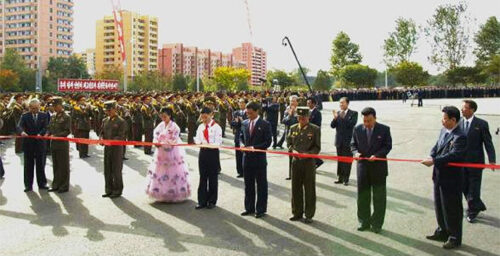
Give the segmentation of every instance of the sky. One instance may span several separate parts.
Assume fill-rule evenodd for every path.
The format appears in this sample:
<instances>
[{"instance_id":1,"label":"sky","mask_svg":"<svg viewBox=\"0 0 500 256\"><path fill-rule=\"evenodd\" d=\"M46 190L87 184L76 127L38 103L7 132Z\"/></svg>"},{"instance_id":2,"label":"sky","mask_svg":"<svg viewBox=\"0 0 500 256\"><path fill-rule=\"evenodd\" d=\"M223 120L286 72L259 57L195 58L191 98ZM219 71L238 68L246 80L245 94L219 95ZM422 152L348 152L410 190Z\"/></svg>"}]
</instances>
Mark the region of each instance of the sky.
<instances>
[{"instance_id":1,"label":"sky","mask_svg":"<svg viewBox=\"0 0 500 256\"><path fill-rule=\"evenodd\" d=\"M434 13L436 6L459 2L448 0L342 0L247 0L250 14L248 17L245 0L121 0L122 9L138 12L142 14L159 17L159 45L167 43L183 43L188 46L195 46L221 51L228 53L243 42L251 42L256 46L264 48L268 55L268 69L282 69L288 71L296 69L297 65L289 47L284 47L281 43L284 36L289 37L302 65L310 69L309 75L315 75L318 70L330 70L331 42L340 31L346 32L354 43L359 44L363 59L362 63L378 70L384 70L382 43L395 28L395 20L400 17L413 19L419 26L424 26ZM74 15L74 51L78 52L95 47L95 34L96 20L112 14L111 0L75 0ZM475 0L465 2L469 5L468 13L474 20L469 26L475 32L491 15L500 19L500 0ZM430 54L430 47L427 39L422 32L417 44L417 51L412 57L412 61L418 62L433 75L440 71L426 59ZM475 59L472 53L473 46L472 42L465 64L473 65Z\"/></svg>"}]
</instances>

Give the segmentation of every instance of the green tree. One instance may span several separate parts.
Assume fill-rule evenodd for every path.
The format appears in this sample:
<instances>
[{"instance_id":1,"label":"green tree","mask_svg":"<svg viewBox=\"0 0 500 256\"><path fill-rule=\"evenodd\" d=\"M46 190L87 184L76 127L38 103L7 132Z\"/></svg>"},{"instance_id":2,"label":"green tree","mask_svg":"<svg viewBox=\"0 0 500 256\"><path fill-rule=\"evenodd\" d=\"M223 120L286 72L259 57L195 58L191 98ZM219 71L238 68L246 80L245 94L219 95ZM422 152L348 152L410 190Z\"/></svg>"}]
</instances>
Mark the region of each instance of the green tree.
<instances>
[{"instance_id":1,"label":"green tree","mask_svg":"<svg viewBox=\"0 0 500 256\"><path fill-rule=\"evenodd\" d=\"M336 37L333 41L332 44L331 61L331 65L332 71L335 76L339 75L339 73L345 66L354 64L358 64L362 62L362 57L359 51L359 46L351 41L350 38L346 33L342 31Z\"/></svg>"},{"instance_id":2,"label":"green tree","mask_svg":"<svg viewBox=\"0 0 500 256\"><path fill-rule=\"evenodd\" d=\"M445 73L447 82L453 85L462 85L477 84L484 83L488 77L481 73L481 69L478 67L456 67L449 70Z\"/></svg>"},{"instance_id":3,"label":"green tree","mask_svg":"<svg viewBox=\"0 0 500 256\"><path fill-rule=\"evenodd\" d=\"M241 87L243 87L246 82L248 87L248 80L250 76L250 72L247 69L228 67L219 67L214 70L214 77L213 79L217 85L219 90L225 90L234 91Z\"/></svg>"},{"instance_id":4,"label":"green tree","mask_svg":"<svg viewBox=\"0 0 500 256\"><path fill-rule=\"evenodd\" d=\"M411 19L398 18L396 21L396 30L390 33L388 38L384 41L384 59L385 63L389 66L393 66L404 61L409 61L411 56L416 50L416 43L418 39L418 34L417 27L414 21Z\"/></svg>"},{"instance_id":5,"label":"green tree","mask_svg":"<svg viewBox=\"0 0 500 256\"><path fill-rule=\"evenodd\" d=\"M500 54L500 23L495 16L491 16L486 22L486 23L480 26L480 30L475 34L474 40L477 45L474 51L475 54L478 59L478 62L487 64L494 56Z\"/></svg>"},{"instance_id":6,"label":"green tree","mask_svg":"<svg viewBox=\"0 0 500 256\"><path fill-rule=\"evenodd\" d=\"M291 79L292 78L294 86L295 85L306 85L306 81L304 79L304 75L303 77L302 73L298 67L297 69L294 69L290 74ZM307 78L307 76L310 70L308 68L304 67L302 67L302 69Z\"/></svg>"},{"instance_id":7,"label":"green tree","mask_svg":"<svg viewBox=\"0 0 500 256\"><path fill-rule=\"evenodd\" d=\"M294 85L294 81L292 77L286 72L282 70L269 70L267 74L267 79L268 83L271 83L271 86L275 78L278 82L278 85L280 85L282 89L283 88Z\"/></svg>"},{"instance_id":8,"label":"green tree","mask_svg":"<svg viewBox=\"0 0 500 256\"><path fill-rule=\"evenodd\" d=\"M88 74L84 60L73 55L67 58L61 57L56 57L58 58L51 57L48 62L47 66L45 83L43 85L43 91L55 91L57 88L57 83L58 79L66 78L81 79L87 79L91 76Z\"/></svg>"},{"instance_id":9,"label":"green tree","mask_svg":"<svg viewBox=\"0 0 500 256\"><path fill-rule=\"evenodd\" d=\"M403 61L389 70L390 74L394 74L396 82L402 85L407 86L418 86L426 84L430 76L427 71L423 70L422 66L415 62Z\"/></svg>"},{"instance_id":10,"label":"green tree","mask_svg":"<svg viewBox=\"0 0 500 256\"><path fill-rule=\"evenodd\" d=\"M467 6L465 2L461 2L455 5L442 5L437 8L431 19L427 21L428 25L424 30L431 44L432 50L429 60L439 68L443 68L447 70L460 66L465 58L469 47L470 30L467 25L471 22L470 18L467 14Z\"/></svg>"},{"instance_id":11,"label":"green tree","mask_svg":"<svg viewBox=\"0 0 500 256\"><path fill-rule=\"evenodd\" d=\"M192 92L196 92L197 90L197 84L196 77L195 79L191 79L190 83L189 84L189 90ZM204 90L204 86L203 79L200 78L199 81L199 88L200 92L203 92Z\"/></svg>"},{"instance_id":12,"label":"green tree","mask_svg":"<svg viewBox=\"0 0 500 256\"><path fill-rule=\"evenodd\" d=\"M172 79L172 90L177 91L186 91L188 86L187 80L185 76L182 74L175 74Z\"/></svg>"},{"instance_id":13,"label":"green tree","mask_svg":"<svg viewBox=\"0 0 500 256\"><path fill-rule=\"evenodd\" d=\"M357 88L366 87L370 87L374 86L378 71L367 66L359 64L353 64L344 67L339 73L339 76L342 82L349 86L354 86Z\"/></svg>"},{"instance_id":14,"label":"green tree","mask_svg":"<svg viewBox=\"0 0 500 256\"><path fill-rule=\"evenodd\" d=\"M322 91L330 90L332 86L333 80L328 71L318 70L316 79L315 80L312 86L313 90L317 90Z\"/></svg>"},{"instance_id":15,"label":"green tree","mask_svg":"<svg viewBox=\"0 0 500 256\"><path fill-rule=\"evenodd\" d=\"M375 81L375 87L385 87L385 80L386 72L384 71L378 71L376 80ZM394 87L399 85L396 81L393 73L389 72L387 72L387 83L389 87Z\"/></svg>"},{"instance_id":16,"label":"green tree","mask_svg":"<svg viewBox=\"0 0 500 256\"><path fill-rule=\"evenodd\" d=\"M20 91L20 87L18 85L20 80L18 75L14 71L7 69L3 69L1 70L0 71L0 87L1 91L11 92L16 91Z\"/></svg>"},{"instance_id":17,"label":"green tree","mask_svg":"<svg viewBox=\"0 0 500 256\"><path fill-rule=\"evenodd\" d=\"M500 54L496 54L498 55L493 56L489 62L488 63L488 64L483 67L482 66L483 71L483 75L484 74L489 77L489 79L492 84L496 84L499 85L500 83Z\"/></svg>"},{"instance_id":18,"label":"green tree","mask_svg":"<svg viewBox=\"0 0 500 256\"><path fill-rule=\"evenodd\" d=\"M157 71L146 71L148 72L143 72L136 75L131 82L128 89L132 91L165 91L169 89L169 84L167 78L163 76Z\"/></svg>"},{"instance_id":19,"label":"green tree","mask_svg":"<svg viewBox=\"0 0 500 256\"><path fill-rule=\"evenodd\" d=\"M36 83L36 70L29 68L22 57L18 52L11 48L7 48L1 64L0 69L6 69L10 70L15 73L19 78L19 82L14 86L16 87L15 91L34 91Z\"/></svg>"}]
</instances>

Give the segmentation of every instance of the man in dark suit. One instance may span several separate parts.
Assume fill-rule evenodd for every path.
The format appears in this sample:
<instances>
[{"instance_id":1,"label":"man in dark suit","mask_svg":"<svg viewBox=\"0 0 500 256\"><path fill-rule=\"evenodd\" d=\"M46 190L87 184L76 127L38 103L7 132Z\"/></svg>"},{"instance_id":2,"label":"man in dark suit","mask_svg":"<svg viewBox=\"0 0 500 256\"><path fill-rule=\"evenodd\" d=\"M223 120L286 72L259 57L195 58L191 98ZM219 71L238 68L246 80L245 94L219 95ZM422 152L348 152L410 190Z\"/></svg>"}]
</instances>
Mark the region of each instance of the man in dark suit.
<instances>
[{"instance_id":1,"label":"man in dark suit","mask_svg":"<svg viewBox=\"0 0 500 256\"><path fill-rule=\"evenodd\" d=\"M467 138L459 125L460 115L460 111L455 106L448 106L443 108L443 117L442 121L443 127L439 139L432 149L429 159L422 161L423 164L429 167L434 165L432 177L434 184L434 193L435 209L438 226L433 235L425 237L428 239L445 242L442 248L449 249L461 246L462 232L462 225L463 213L462 198L463 168L459 167L448 166L448 163L462 162L465 157L467 142Z\"/></svg>"},{"instance_id":2,"label":"man in dark suit","mask_svg":"<svg viewBox=\"0 0 500 256\"><path fill-rule=\"evenodd\" d=\"M247 119L246 110L246 103L244 99L239 99L238 104L240 109L233 112L233 119L230 124L233 129L234 139L235 148L239 148L241 144L242 126L242 122ZM239 150L235 150L236 161L237 177L239 178L243 177L243 152Z\"/></svg>"},{"instance_id":3,"label":"man in dark suit","mask_svg":"<svg viewBox=\"0 0 500 256\"><path fill-rule=\"evenodd\" d=\"M350 146L351 141L354 127L356 125L358 118L358 112L349 109L349 99L346 97L342 97L339 101L340 111L333 111L334 118L331 123L331 128L336 129L335 144L338 156L345 157L353 157L352 152ZM334 182L338 184L342 183L347 186L349 181L352 163L350 162L344 162L338 161L337 168L337 172L338 180Z\"/></svg>"},{"instance_id":4,"label":"man in dark suit","mask_svg":"<svg viewBox=\"0 0 500 256\"><path fill-rule=\"evenodd\" d=\"M351 143L351 151L355 157L366 158L358 160L357 165L357 184L358 196L357 203L358 209L357 213L360 224L358 231L364 231L370 228L375 233L379 233L384 222L386 206L386 178L388 174L388 166L387 161L374 159L379 158L386 158L392 147L392 140L390 130L388 126L376 122L376 110L370 107L368 107L362 110L363 119L363 123L355 127ZM371 196L373 189L373 214L371 214Z\"/></svg>"},{"instance_id":5,"label":"man in dark suit","mask_svg":"<svg viewBox=\"0 0 500 256\"><path fill-rule=\"evenodd\" d=\"M36 176L39 189L48 189L45 171L46 145L45 140L28 138L23 138L24 160L24 176L25 192L32 191L33 180L35 164L36 162ZM49 118L48 114L39 111L40 107L40 103L38 99L32 99L29 103L30 112L23 114L18 124L17 131L23 136L42 136L46 134L47 130L47 126L49 122Z\"/></svg>"},{"instance_id":6,"label":"man in dark suit","mask_svg":"<svg viewBox=\"0 0 500 256\"><path fill-rule=\"evenodd\" d=\"M486 150L490 164L495 164L496 162L495 150L489 128L488 122L475 116L474 114L477 110L477 103L471 100L464 100L462 107L462 118L459 125L467 136L467 148L465 162L470 163L476 163L485 164L484 148ZM483 169L473 168L464 168L464 183L463 192L468 204L467 215L467 220L472 223L477 217L480 211L485 211L486 207L480 198L482 174Z\"/></svg>"},{"instance_id":7,"label":"man in dark suit","mask_svg":"<svg viewBox=\"0 0 500 256\"><path fill-rule=\"evenodd\" d=\"M309 122L317 126L321 129L322 117L321 113L317 106L317 101L315 97L309 97L307 100L307 105L309 109L310 114L309 115ZM316 169L320 167L324 162L322 159L315 159L315 165Z\"/></svg>"},{"instance_id":8,"label":"man in dark suit","mask_svg":"<svg viewBox=\"0 0 500 256\"><path fill-rule=\"evenodd\" d=\"M255 214L256 219L265 216L267 209L268 188L267 177L267 162L266 153L245 151L243 157L243 168L245 187L245 211L240 215L245 216ZM272 144L272 138L271 125L259 116L260 105L254 101L247 104L246 108L248 119L242 123L243 135L243 143L246 149L256 149L265 150ZM257 184L257 202L255 205L255 187Z\"/></svg>"},{"instance_id":9,"label":"man in dark suit","mask_svg":"<svg viewBox=\"0 0 500 256\"><path fill-rule=\"evenodd\" d=\"M265 103L263 105L263 111L265 114L265 120L269 122L271 126L272 136L273 142L272 146L275 150L277 146L277 137L278 133L277 130L279 118L279 105L277 101L277 97L273 96L271 99L267 99Z\"/></svg>"}]
</instances>

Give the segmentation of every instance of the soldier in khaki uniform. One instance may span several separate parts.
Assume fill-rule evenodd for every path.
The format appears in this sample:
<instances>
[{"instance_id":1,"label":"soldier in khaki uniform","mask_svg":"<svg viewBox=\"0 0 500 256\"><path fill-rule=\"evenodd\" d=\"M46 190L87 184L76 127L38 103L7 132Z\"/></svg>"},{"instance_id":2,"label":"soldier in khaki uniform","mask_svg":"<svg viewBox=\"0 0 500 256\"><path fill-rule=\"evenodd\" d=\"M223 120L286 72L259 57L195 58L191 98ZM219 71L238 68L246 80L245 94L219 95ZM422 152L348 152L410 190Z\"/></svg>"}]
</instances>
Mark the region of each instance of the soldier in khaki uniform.
<instances>
[{"instance_id":1,"label":"soldier in khaki uniform","mask_svg":"<svg viewBox=\"0 0 500 256\"><path fill-rule=\"evenodd\" d=\"M155 126L155 122L156 112L155 108L151 104L151 98L148 96L144 96L143 99L144 104L142 105L141 110L143 122L143 130L145 137L145 142L152 142L153 140L153 133ZM144 153L148 155L152 155L153 154L151 146L144 146Z\"/></svg>"},{"instance_id":2,"label":"soldier in khaki uniform","mask_svg":"<svg viewBox=\"0 0 500 256\"><path fill-rule=\"evenodd\" d=\"M312 223L312 219L315 213L316 204L315 181L315 159L311 158L303 158L293 157L291 174L292 184L292 214L291 221L297 221L302 219L305 212L305 218L304 223ZM290 132L287 138L287 144L289 148L289 152L297 153L318 154L321 148L320 128L313 124L309 123L309 109L306 107L298 107L297 111L299 123L294 125L290 128ZM304 197L305 199L305 208L304 205Z\"/></svg>"},{"instance_id":3,"label":"soldier in khaki uniform","mask_svg":"<svg viewBox=\"0 0 500 256\"><path fill-rule=\"evenodd\" d=\"M14 98L15 102L10 106L12 113L12 117L15 123L16 127L19 122L21 118L21 117L24 113L25 112L23 104L24 99L23 95L19 94L18 94L14 96ZM15 141L15 152L16 154L24 152L23 151L23 146L22 148L23 143L23 139L21 138L16 138Z\"/></svg>"},{"instance_id":4,"label":"soldier in khaki uniform","mask_svg":"<svg viewBox=\"0 0 500 256\"><path fill-rule=\"evenodd\" d=\"M123 146L105 146L104 151L104 165L105 187L105 193L102 197L116 198L121 196L123 188L122 174L123 162ZM100 139L109 140L118 140L125 141L127 133L127 122L117 114L117 106L116 101L112 101L108 101L104 103L108 117L103 120L103 126L101 130Z\"/></svg>"},{"instance_id":5,"label":"soldier in khaki uniform","mask_svg":"<svg viewBox=\"0 0 500 256\"><path fill-rule=\"evenodd\" d=\"M76 98L77 102L73 109L73 113L72 118L75 123L75 131L73 131L75 138L84 138L88 139L91 127L91 121L92 111L91 107L87 102L85 96L81 95ZM83 159L89 157L88 152L88 144L77 144L77 148L79 152L79 157Z\"/></svg>"},{"instance_id":6,"label":"soldier in khaki uniform","mask_svg":"<svg viewBox=\"0 0 500 256\"><path fill-rule=\"evenodd\" d=\"M51 189L49 189L50 192L55 191L59 193L63 193L69 190L70 171L69 142L65 141L54 140L51 144L51 151L52 155L54 179L53 180ZM46 136L61 137L67 137L71 132L71 120L70 115L66 114L62 105L63 103L62 98L58 97L53 97L52 102L56 113L51 118Z\"/></svg>"}]
</instances>

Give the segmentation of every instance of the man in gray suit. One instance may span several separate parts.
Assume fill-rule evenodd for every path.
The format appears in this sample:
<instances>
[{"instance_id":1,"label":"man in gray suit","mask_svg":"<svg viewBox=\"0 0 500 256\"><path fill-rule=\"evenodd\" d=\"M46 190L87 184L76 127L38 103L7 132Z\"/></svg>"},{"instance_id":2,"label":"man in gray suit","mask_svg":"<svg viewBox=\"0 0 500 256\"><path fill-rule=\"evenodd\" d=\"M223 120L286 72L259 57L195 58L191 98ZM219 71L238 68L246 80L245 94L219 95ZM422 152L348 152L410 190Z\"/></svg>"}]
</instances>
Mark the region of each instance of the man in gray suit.
<instances>
[{"instance_id":1,"label":"man in gray suit","mask_svg":"<svg viewBox=\"0 0 500 256\"><path fill-rule=\"evenodd\" d=\"M388 165L386 160L374 160L377 158L386 158L392 148L392 140L390 130L388 126L376 122L376 110L370 107L368 107L362 110L363 119L363 123L355 127L353 134L351 145L351 149L354 156L364 158L365 159L357 161L357 184L358 196L357 203L358 209L357 213L360 224L358 231L364 231L371 228L374 233L379 233L384 222L386 206L386 178L388 174ZM371 214L371 208L372 190L373 192L373 214Z\"/></svg>"},{"instance_id":2,"label":"man in gray suit","mask_svg":"<svg viewBox=\"0 0 500 256\"><path fill-rule=\"evenodd\" d=\"M472 100L463 100L462 113L463 117L460 121L460 126L466 135L467 137L467 150L465 156L465 162L470 163L474 163L485 164L484 148L486 150L490 164L495 164L496 161L495 150L489 128L488 122L479 118L474 115L477 110L477 104ZM464 189L463 193L468 203L467 220L471 223L475 221L479 213L486 210L486 206L482 201L480 197L482 174L483 169L475 168L464 168Z\"/></svg>"}]
</instances>

